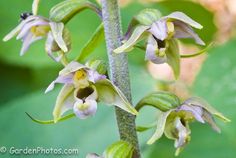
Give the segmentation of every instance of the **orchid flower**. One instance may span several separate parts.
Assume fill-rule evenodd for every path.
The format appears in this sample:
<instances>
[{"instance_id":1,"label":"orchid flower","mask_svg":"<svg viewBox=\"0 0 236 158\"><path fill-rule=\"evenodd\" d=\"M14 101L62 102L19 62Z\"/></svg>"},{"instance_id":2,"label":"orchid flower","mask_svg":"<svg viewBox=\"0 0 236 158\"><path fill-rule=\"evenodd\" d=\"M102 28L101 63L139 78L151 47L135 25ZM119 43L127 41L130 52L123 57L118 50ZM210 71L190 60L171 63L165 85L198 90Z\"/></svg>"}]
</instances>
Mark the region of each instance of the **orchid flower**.
<instances>
[{"instance_id":1,"label":"orchid flower","mask_svg":"<svg viewBox=\"0 0 236 158\"><path fill-rule=\"evenodd\" d=\"M54 22L47 19L41 16L29 14L26 17L22 18L20 24L7 35L4 37L3 41L7 41L14 37L14 36L18 36L16 37L17 41L18 39L22 40L23 44L20 53L21 56L24 55L29 48L31 44L43 38L43 37L47 37L47 40L45 46L46 51L50 57L51 57L57 61L61 60L61 56L57 57L54 56L52 52L55 52L60 50L67 53L70 47L70 39L68 30L64 28L64 24L59 22Z\"/></svg>"},{"instance_id":2,"label":"orchid flower","mask_svg":"<svg viewBox=\"0 0 236 158\"><path fill-rule=\"evenodd\" d=\"M64 85L59 94L57 98L55 107L53 112L54 120L56 123L66 111L72 109L76 116L80 118L80 119L84 119L95 114L97 110L97 103L101 101L106 104L110 104L115 105L126 111L136 115L137 111L133 108L123 94L112 82L107 79L105 75L99 74L96 70L91 68L87 66L74 61L71 61L65 68L59 72L59 76L49 85L45 92L51 91L56 83L60 83Z\"/></svg>"},{"instance_id":3,"label":"orchid flower","mask_svg":"<svg viewBox=\"0 0 236 158\"><path fill-rule=\"evenodd\" d=\"M129 38L119 47L114 50L115 53L119 53L126 52L130 51L139 41L146 37L147 37L147 41L146 50L145 60L149 60L156 64L168 63L173 69L176 77L179 75L179 51L178 44L176 39L187 38L193 38L197 44L206 45L197 34L193 31L192 27L198 29L202 29L201 25L183 13L181 12L174 12L164 17L160 17L159 12L153 9L146 9L135 18L139 21L139 25L136 26L133 32Z\"/></svg>"},{"instance_id":4,"label":"orchid flower","mask_svg":"<svg viewBox=\"0 0 236 158\"><path fill-rule=\"evenodd\" d=\"M208 123L216 132L220 133L220 129L216 124L214 120L213 115L217 117L226 122L227 122L231 121L225 117L202 99L196 97L192 97L183 102L182 104L177 107L171 109L167 111L162 112L158 115L157 126L156 130L153 136L149 139L148 144L152 144L153 143L160 138L164 133L167 138L175 140L174 146L177 148L176 153L177 156L179 153L190 140L190 135L191 131L189 127L189 123L195 120L201 123Z\"/></svg>"}]
</instances>

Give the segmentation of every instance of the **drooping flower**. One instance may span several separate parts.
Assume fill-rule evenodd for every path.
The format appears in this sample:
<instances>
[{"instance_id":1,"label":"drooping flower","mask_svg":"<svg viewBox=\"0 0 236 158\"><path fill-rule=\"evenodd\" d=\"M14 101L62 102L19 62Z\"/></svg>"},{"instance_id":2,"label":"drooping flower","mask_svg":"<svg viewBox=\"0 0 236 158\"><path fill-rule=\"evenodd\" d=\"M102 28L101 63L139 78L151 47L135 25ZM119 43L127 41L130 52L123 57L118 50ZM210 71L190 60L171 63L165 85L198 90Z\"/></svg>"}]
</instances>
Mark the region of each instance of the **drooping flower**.
<instances>
[{"instance_id":1,"label":"drooping flower","mask_svg":"<svg viewBox=\"0 0 236 158\"><path fill-rule=\"evenodd\" d=\"M220 129L216 124L214 120L213 116L215 116L226 122L227 122L231 121L225 117L206 102L205 101L201 99L196 97L192 97L183 102L182 104L177 107L176 107L164 112L160 112L158 116L157 127L155 132L151 138L149 139L148 144L151 144L158 140L164 133L167 138L175 140L175 141L174 145L177 150L176 151L176 155L180 154L179 153L190 140L190 137L191 131L189 127L189 123L196 120L197 121L201 123L208 123L216 132L220 133Z\"/></svg>"},{"instance_id":2,"label":"drooping flower","mask_svg":"<svg viewBox=\"0 0 236 158\"><path fill-rule=\"evenodd\" d=\"M95 114L97 109L97 104L99 101L103 102L107 104L115 105L135 115L137 114L136 110L132 107L121 91L107 79L105 75L99 74L96 70L91 68L87 66L74 61L70 62L64 69L59 72L59 76L49 85L45 92L47 93L53 89L55 84L58 83L64 84L64 85L59 94L57 98L55 107L53 112L54 120L55 122L59 120L64 113L69 110L72 109L76 116L80 118L80 119L84 119Z\"/></svg>"},{"instance_id":3,"label":"drooping flower","mask_svg":"<svg viewBox=\"0 0 236 158\"><path fill-rule=\"evenodd\" d=\"M31 44L43 38L43 37L47 37L47 41L45 45L46 53L47 51L48 55L57 61L61 59L61 55L60 57L55 57L52 52L55 52L61 50L64 52L68 52L70 48L70 38L68 30L64 28L64 24L59 22L54 22L47 19L41 16L29 14L24 14L24 16L21 21L20 24L7 35L4 37L3 41L7 41L14 37L15 35L17 40L19 39L23 41L22 47L20 53L21 56L25 54L29 48Z\"/></svg>"},{"instance_id":4,"label":"drooping flower","mask_svg":"<svg viewBox=\"0 0 236 158\"><path fill-rule=\"evenodd\" d=\"M134 25L136 26L133 32L129 38L125 41L124 41L123 45L119 47L114 50L115 53L120 53L130 51L134 46L136 44L141 40L147 36L147 40L145 60L149 60L156 64L161 64L167 62L171 66L174 71L176 78L179 74L179 61L180 59L179 54L179 50L178 45L176 39L187 38L193 38L197 44L204 45L206 44L200 39L200 37L193 31L192 27L197 29L201 29L202 27L200 24L193 20L182 12L174 12L164 17L160 17L160 13L154 9L146 9L139 14L136 18L140 25Z\"/></svg>"}]
</instances>

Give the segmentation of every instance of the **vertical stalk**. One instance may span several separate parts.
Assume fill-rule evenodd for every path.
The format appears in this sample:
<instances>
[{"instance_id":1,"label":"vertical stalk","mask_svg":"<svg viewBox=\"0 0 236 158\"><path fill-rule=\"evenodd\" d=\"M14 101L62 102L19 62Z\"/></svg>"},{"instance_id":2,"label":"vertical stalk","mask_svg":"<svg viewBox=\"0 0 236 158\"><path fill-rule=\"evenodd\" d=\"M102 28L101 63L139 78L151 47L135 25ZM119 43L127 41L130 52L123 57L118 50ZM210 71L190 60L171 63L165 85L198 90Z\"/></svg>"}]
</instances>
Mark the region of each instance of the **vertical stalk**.
<instances>
[{"instance_id":1,"label":"vertical stalk","mask_svg":"<svg viewBox=\"0 0 236 158\"><path fill-rule=\"evenodd\" d=\"M122 35L120 19L120 13L117 0L101 0L102 6L102 12L105 34L109 63L110 71L111 75L111 79L116 86L117 85L131 103L132 101L131 96L130 83L128 67L128 59L126 53L117 54L113 53L114 49L121 45L121 39ZM135 116L121 109L116 107L115 112L116 110L116 117L120 135L120 138L130 143L135 147L134 158L140 158L139 146L138 141L137 135L135 127Z\"/></svg>"}]
</instances>

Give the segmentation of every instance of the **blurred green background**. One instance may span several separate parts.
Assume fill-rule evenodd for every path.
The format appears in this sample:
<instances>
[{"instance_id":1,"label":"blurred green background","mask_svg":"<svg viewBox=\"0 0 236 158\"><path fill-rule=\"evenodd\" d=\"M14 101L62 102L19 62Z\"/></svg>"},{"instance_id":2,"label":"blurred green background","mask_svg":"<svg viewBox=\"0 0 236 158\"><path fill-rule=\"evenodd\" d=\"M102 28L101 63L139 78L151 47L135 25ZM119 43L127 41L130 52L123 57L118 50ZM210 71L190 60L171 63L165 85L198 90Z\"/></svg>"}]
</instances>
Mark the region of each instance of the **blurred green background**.
<instances>
[{"instance_id":1,"label":"blurred green background","mask_svg":"<svg viewBox=\"0 0 236 158\"><path fill-rule=\"evenodd\" d=\"M52 61L46 54L44 50L44 39L34 44L33 44L25 56L20 57L19 53L21 46L21 42L14 40L6 43L0 42L0 85L1 89L0 98L0 146L23 148L27 147L31 148L35 147L54 148L78 148L80 152L79 157L84 158L87 153L94 152L101 154L106 147L118 139L117 127L115 122L114 109L100 104L97 114L93 117L86 120L81 120L75 118L53 125L42 125L34 123L26 116L25 112L31 113L34 117L47 120L52 118L51 114L60 86L55 90L48 94L44 94L44 90L48 85L57 75L62 66ZM236 39L231 37L228 41L211 49L190 91L195 95L201 96L232 120L232 123L225 124L216 120L222 130L221 134L214 133L209 126L196 123L191 124L192 134L192 139L190 143L180 155L179 158L233 158L236 152L236 107ZM213 13L208 10L199 4L189 1L177 0L168 0L163 2L148 4L142 4L134 2L123 8L121 12L123 25L123 30L126 30L129 20L140 10L146 7L156 8L162 11L164 15L172 11L179 10L184 12L204 26L203 31L198 31L203 40L208 43L214 40L217 29L214 23ZM152 79L151 75L147 72L144 60L144 53L129 53L131 83L134 104L143 96L156 89L157 80ZM71 32L72 38L72 51L68 58L73 59L92 34L100 22L97 16L89 11L84 11L69 22L67 26ZM19 15L23 12L31 10L31 0L8 0L6 1L0 0L0 15L1 20L0 31L0 37L2 38L13 28L18 24L19 19ZM169 158L174 157L174 152L173 141L168 140L164 137L151 146L146 145L146 142L151 135L153 130L139 134L141 149L145 158ZM39 10L40 14L47 17L50 8L62 0L42 0ZM145 109L141 114L138 120L138 124L145 122L151 122L156 114L153 109ZM106 59L105 45L103 41L103 45L98 48L91 58L95 58ZM10 154L0 154L0 157L10 157ZM46 157L41 155L33 155L36 157ZM56 157L52 155L48 157Z\"/></svg>"}]
</instances>

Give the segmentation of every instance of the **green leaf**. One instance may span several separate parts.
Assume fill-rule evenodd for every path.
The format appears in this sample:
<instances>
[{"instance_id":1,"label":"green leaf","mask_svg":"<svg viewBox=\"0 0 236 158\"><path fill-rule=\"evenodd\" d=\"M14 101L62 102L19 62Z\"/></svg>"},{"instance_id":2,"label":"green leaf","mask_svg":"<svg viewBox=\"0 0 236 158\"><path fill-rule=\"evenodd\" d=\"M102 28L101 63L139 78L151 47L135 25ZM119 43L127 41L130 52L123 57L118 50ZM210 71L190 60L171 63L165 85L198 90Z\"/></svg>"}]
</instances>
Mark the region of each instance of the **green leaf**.
<instances>
[{"instance_id":1,"label":"green leaf","mask_svg":"<svg viewBox=\"0 0 236 158\"><path fill-rule=\"evenodd\" d=\"M100 14L99 12L100 12L99 8L92 3L87 0L66 0L68 1L64 1L54 6L50 11L50 18L52 21L59 22L63 22L65 23L69 21L73 16L87 8L91 9Z\"/></svg>"},{"instance_id":2,"label":"green leaf","mask_svg":"<svg viewBox=\"0 0 236 158\"><path fill-rule=\"evenodd\" d=\"M133 32L130 38L126 41L125 41L123 45L119 47L114 50L115 53L121 53L132 50L133 46L142 38L142 36L144 33L149 27L149 26L140 25L136 27Z\"/></svg>"},{"instance_id":3,"label":"green leaf","mask_svg":"<svg viewBox=\"0 0 236 158\"><path fill-rule=\"evenodd\" d=\"M121 91L120 90L120 89L113 84L109 80L105 79L104 80L100 80L95 83L95 85L98 95L99 98L98 99L106 104L113 105L115 105L124 110L134 115L137 115L138 113L132 106Z\"/></svg>"},{"instance_id":4,"label":"green leaf","mask_svg":"<svg viewBox=\"0 0 236 158\"><path fill-rule=\"evenodd\" d=\"M161 111L165 112L176 107L180 105L180 101L178 97L172 93L169 92L159 91L158 92L154 92L146 96L139 101L135 108L139 111L142 108L146 105L147 106L151 106L156 108L160 110Z\"/></svg>"},{"instance_id":5,"label":"green leaf","mask_svg":"<svg viewBox=\"0 0 236 158\"><path fill-rule=\"evenodd\" d=\"M139 14L134 17L141 25L145 25L150 26L151 24L159 19L160 19L161 15L161 13L156 9L148 9L150 8L142 10Z\"/></svg>"},{"instance_id":6,"label":"green leaf","mask_svg":"<svg viewBox=\"0 0 236 158\"><path fill-rule=\"evenodd\" d=\"M134 147L130 144L127 142L123 141L119 141L117 142L116 142L111 145L105 150L103 154L104 158L132 158L133 153L134 149Z\"/></svg>"},{"instance_id":7,"label":"green leaf","mask_svg":"<svg viewBox=\"0 0 236 158\"><path fill-rule=\"evenodd\" d=\"M104 29L103 24L100 24L92 36L84 46L81 50L79 55L76 60L77 61L82 63L85 62L85 61L89 55L91 55L97 46L101 43L104 38Z\"/></svg>"},{"instance_id":8,"label":"green leaf","mask_svg":"<svg viewBox=\"0 0 236 158\"><path fill-rule=\"evenodd\" d=\"M174 74L175 78L178 79L180 72L180 60L179 49L177 41L174 39L170 39L172 40L168 40L168 46L166 51L167 61L167 62L172 69Z\"/></svg>"}]
</instances>

